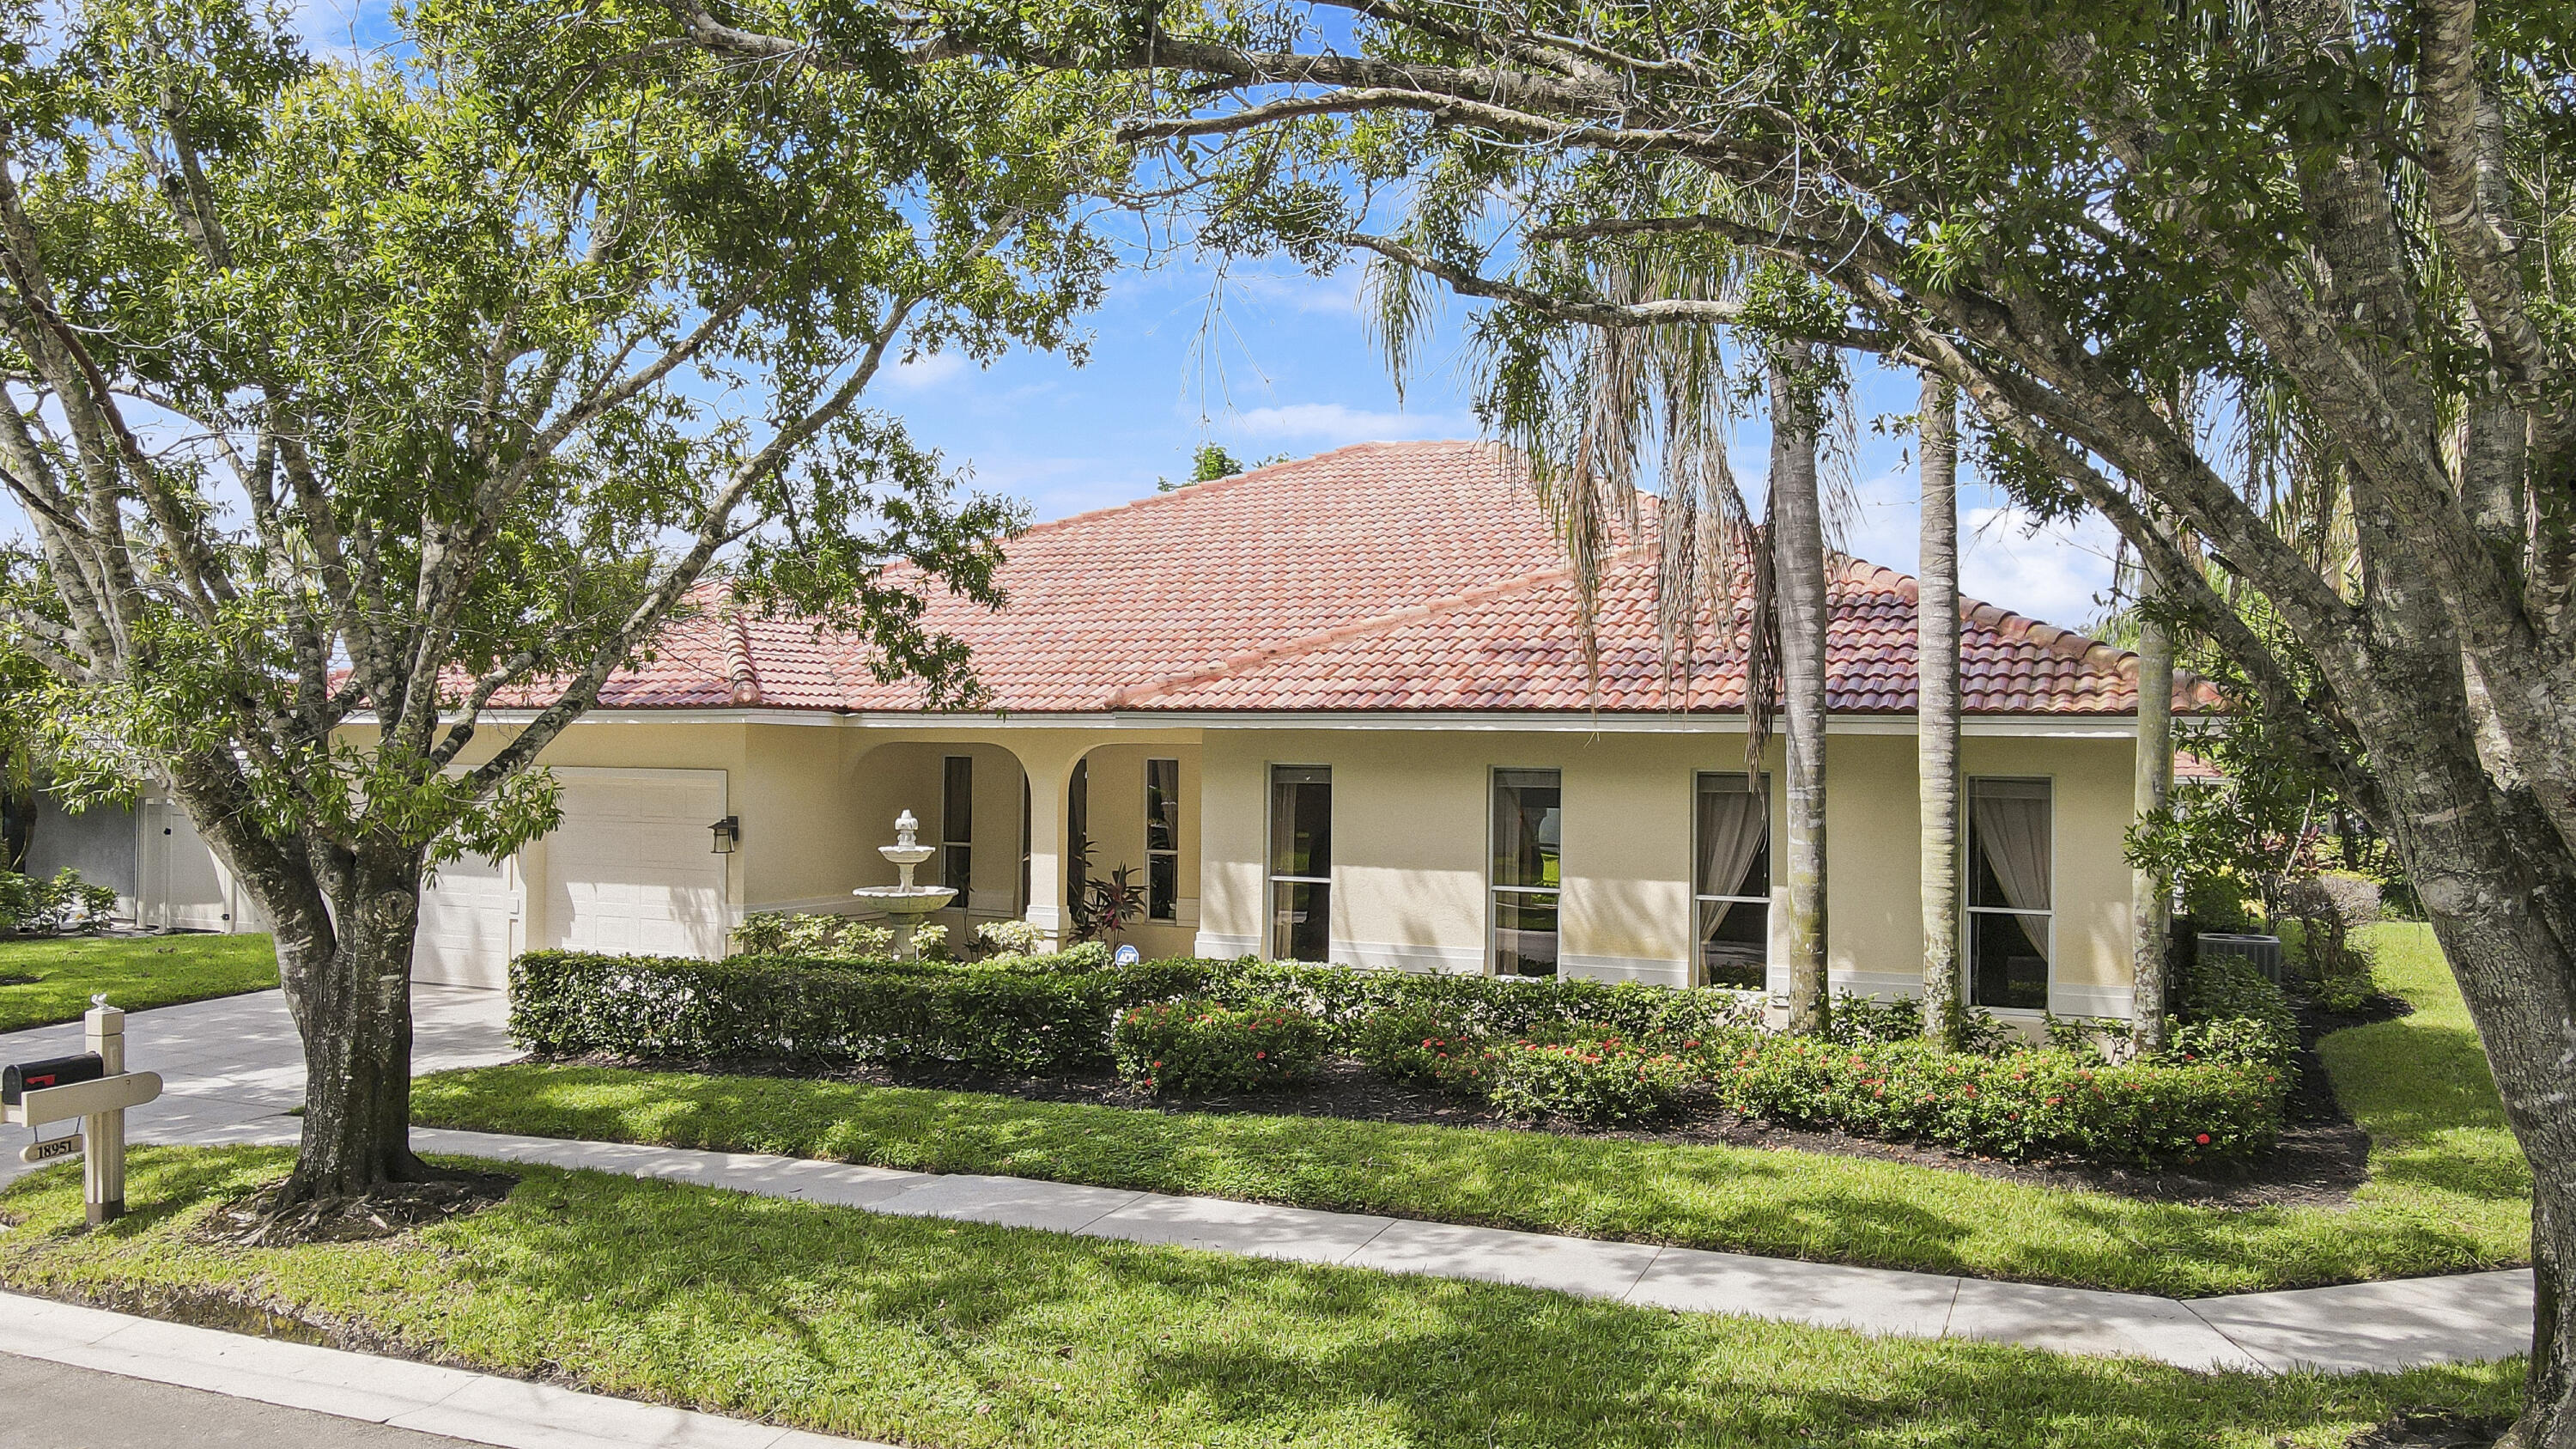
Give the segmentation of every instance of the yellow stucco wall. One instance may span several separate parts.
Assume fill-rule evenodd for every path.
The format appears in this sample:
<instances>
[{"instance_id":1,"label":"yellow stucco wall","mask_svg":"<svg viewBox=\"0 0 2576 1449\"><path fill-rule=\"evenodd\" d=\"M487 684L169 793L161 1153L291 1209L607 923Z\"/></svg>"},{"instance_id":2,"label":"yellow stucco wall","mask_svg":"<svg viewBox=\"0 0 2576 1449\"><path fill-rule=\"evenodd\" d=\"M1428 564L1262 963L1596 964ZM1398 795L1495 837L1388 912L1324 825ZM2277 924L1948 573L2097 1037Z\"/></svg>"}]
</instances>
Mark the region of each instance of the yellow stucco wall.
<instances>
[{"instance_id":1,"label":"yellow stucco wall","mask_svg":"<svg viewBox=\"0 0 2576 1449\"><path fill-rule=\"evenodd\" d=\"M1316 730L1027 728L961 721L956 727L604 720L576 724L544 754L547 766L723 771L728 811L742 818L742 846L726 863L733 909L848 909L850 887L895 879L877 852L906 808L937 841L943 756L975 758L975 912L944 912L953 933L1013 913L1052 922L1064 829L1063 788L1076 760L1089 760L1088 811L1094 870L1144 866L1143 761L1158 756L1181 761L1180 920L1144 924L1127 938L1148 955L1266 951L1267 768L1277 762L1333 769L1335 858L1331 934L1335 959L1366 966L1479 972L1486 969L1489 773L1497 767L1560 770L1565 801L1561 956L1568 974L1680 982L1691 954L1691 797L1695 772L1742 770L1742 734L1719 729L1672 734L1459 729ZM1967 774L2049 778L2054 783L2055 891L2052 1006L2064 1014L2124 1013L2128 990L2129 874L2120 849L2130 815L2130 745L2125 738L1971 737L1961 748ZM1837 986L1871 993L1911 988L1921 952L1912 735L1836 732L1828 747L1829 951ZM1023 778L1035 783L1028 810L1038 846L1026 902L1019 886ZM1783 808L1778 741L1768 751L1775 835ZM511 731L487 727L466 763L497 751ZM522 857L532 880L543 880L543 842Z\"/></svg>"},{"instance_id":2,"label":"yellow stucco wall","mask_svg":"<svg viewBox=\"0 0 2576 1449\"><path fill-rule=\"evenodd\" d=\"M1334 787L1333 956L1350 964L1425 970L1486 971L1489 781L1495 767L1560 770L1564 801L1561 963L1567 974L1673 982L1686 980L1691 949L1691 799L1695 772L1743 769L1740 732L1677 735L1454 731L1221 731L1207 735L1202 790L1205 842L1201 948L1214 952L1265 951L1267 772L1272 764L1329 765ZM2117 1014L2127 1010L2129 878L2120 847L2129 817L2130 745L2123 738L1971 738L1962 745L1968 774L2050 777L2055 788L2054 1007L2065 1014ZM1828 744L1828 955L1838 988L1879 994L1913 989L1921 952L1914 741L1910 734L1836 734ZM1775 839L1784 808L1778 741L1768 751Z\"/></svg>"}]
</instances>

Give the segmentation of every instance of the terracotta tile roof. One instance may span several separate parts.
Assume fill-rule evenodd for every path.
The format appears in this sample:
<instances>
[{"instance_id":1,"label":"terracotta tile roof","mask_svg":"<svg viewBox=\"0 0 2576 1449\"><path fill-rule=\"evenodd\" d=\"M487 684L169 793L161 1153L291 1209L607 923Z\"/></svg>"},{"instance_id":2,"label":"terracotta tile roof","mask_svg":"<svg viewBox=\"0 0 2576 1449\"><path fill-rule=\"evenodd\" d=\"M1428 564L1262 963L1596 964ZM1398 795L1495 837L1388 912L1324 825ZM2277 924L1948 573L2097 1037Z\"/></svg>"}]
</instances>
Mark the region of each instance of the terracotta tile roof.
<instances>
[{"instance_id":1,"label":"terracotta tile roof","mask_svg":"<svg viewBox=\"0 0 2576 1449\"><path fill-rule=\"evenodd\" d=\"M1653 619L1652 571L1641 549L1622 552L1606 572L1600 609L1601 669L1597 702L1588 689L1561 552L1534 497L1515 483L1494 447L1472 441L1362 444L1038 526L1012 541L999 576L1008 604L998 613L938 592L924 623L964 640L993 706L1004 711L1719 710L1742 708L1741 650L1732 641L1701 653L1683 690L1667 693ZM599 702L607 708L748 706L905 711L923 708L918 682L879 683L856 646L817 638L804 620L736 618L717 605L668 633L647 665L613 678ZM2135 656L1983 603L1963 607L1964 708L1972 714L2123 715L2135 711ZM1914 707L1914 580L1857 560L1841 563L1830 586L1829 707L1839 713L1910 712ZM2177 688L2178 707L2213 706L2207 686L2188 681Z\"/></svg>"},{"instance_id":2,"label":"terracotta tile roof","mask_svg":"<svg viewBox=\"0 0 2576 1449\"><path fill-rule=\"evenodd\" d=\"M1573 583L1565 570L1554 570L1348 627L1127 692L1123 707L1156 710L1583 710L1597 706L1579 646ZM2095 640L1974 601L1962 601L1962 708L1968 714L2129 715L2136 707L2136 657ZM1627 552L1605 571L1597 620L1600 656L1597 708L1605 711L1742 710L1745 696L1740 633L1703 651L1669 686L1655 621L1652 562L1642 550ZM1916 580L1862 560L1841 560L1828 580L1827 704L1835 713L1910 713L1916 708ZM2175 690L2179 708L2211 705L2205 686L2187 680Z\"/></svg>"}]
</instances>

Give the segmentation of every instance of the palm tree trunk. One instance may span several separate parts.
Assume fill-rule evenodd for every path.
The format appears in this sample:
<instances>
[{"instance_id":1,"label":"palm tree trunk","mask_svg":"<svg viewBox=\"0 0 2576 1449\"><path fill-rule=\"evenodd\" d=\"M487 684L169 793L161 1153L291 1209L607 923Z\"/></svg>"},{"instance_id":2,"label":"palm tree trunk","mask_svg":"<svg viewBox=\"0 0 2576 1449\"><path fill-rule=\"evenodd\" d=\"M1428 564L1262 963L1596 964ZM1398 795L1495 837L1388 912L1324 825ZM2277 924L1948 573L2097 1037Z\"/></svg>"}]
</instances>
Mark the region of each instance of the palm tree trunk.
<instances>
[{"instance_id":1,"label":"palm tree trunk","mask_svg":"<svg viewBox=\"0 0 2576 1449\"><path fill-rule=\"evenodd\" d=\"M1786 870L1787 904L1788 1028L1794 1033L1820 1033L1828 1022L1826 887L1825 701L1826 581L1817 463L1818 405L1807 393L1817 366L1795 354L1774 357L1771 365L1772 437L1769 546L1773 553L1779 600L1788 795Z\"/></svg>"},{"instance_id":2,"label":"palm tree trunk","mask_svg":"<svg viewBox=\"0 0 2576 1449\"><path fill-rule=\"evenodd\" d=\"M1918 589L1918 795L1920 826L1920 883L1923 936L1922 979L1923 1026L1927 1039L1944 1046L1957 1047L1961 1037L1960 726L1960 612L1958 590L1955 395L1952 384L1927 371L1922 380L1920 434L1920 563Z\"/></svg>"},{"instance_id":3,"label":"palm tree trunk","mask_svg":"<svg viewBox=\"0 0 2576 1449\"><path fill-rule=\"evenodd\" d=\"M2173 762L2171 718L2175 647L2166 626L2150 617L2142 623L2138 652L2138 706L2133 805L2140 823L2165 812L2171 789ZM2155 1051L2163 1048L2170 993L2171 884L2162 873L2141 868L2132 871L2133 927L2133 1019L2135 1038L2141 1050ZM2141 604L2151 603L2158 589L2151 570L2141 569Z\"/></svg>"}]
</instances>

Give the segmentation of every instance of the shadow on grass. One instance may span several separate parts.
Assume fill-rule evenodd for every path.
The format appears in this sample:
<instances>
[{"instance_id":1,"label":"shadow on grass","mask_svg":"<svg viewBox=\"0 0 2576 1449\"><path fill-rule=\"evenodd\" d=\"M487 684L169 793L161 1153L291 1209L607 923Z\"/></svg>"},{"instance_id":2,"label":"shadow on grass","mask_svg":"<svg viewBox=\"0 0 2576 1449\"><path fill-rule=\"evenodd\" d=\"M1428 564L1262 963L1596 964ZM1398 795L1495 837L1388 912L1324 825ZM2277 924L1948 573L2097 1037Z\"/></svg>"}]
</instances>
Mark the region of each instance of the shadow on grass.
<instances>
[{"instance_id":1,"label":"shadow on grass","mask_svg":"<svg viewBox=\"0 0 2576 1449\"><path fill-rule=\"evenodd\" d=\"M425 1124L550 1136L782 1154L913 1170L986 1173L1877 1266L2190 1295L2487 1266L2527 1249L2528 1223L2509 1231L2431 1211L2340 1212L2311 1208L2218 1210L2010 1182L1920 1166L1820 1154L1289 1116L1167 1113L959 1092L587 1067L514 1066L432 1076L415 1086L415 1111ZM2453 1174L2487 1192L2511 1186L2481 1154L2460 1162L2439 1152L2427 1163L2391 1158L2400 1173Z\"/></svg>"},{"instance_id":2,"label":"shadow on grass","mask_svg":"<svg viewBox=\"0 0 2576 1449\"><path fill-rule=\"evenodd\" d=\"M2325 1445L2402 1404L2504 1412L2519 1378L2511 1364L2348 1379L2200 1376L2144 1363L2063 1357L1991 1345L1934 1344L1648 1310L1493 1285L1437 1282L859 1212L595 1174L524 1168L525 1181L502 1207L388 1243L225 1251L186 1244L168 1208L94 1236L51 1231L77 1209L76 1190L48 1181L7 1195L34 1231L0 1236L0 1274L21 1285L220 1284L316 1319L361 1324L428 1355L513 1372L562 1372L603 1390L786 1420L818 1429L926 1444L1492 1446L1841 1445L2271 1445L2282 1438ZM161 1201L215 1201L281 1169L284 1153L237 1150L137 1153L137 1194Z\"/></svg>"}]
</instances>

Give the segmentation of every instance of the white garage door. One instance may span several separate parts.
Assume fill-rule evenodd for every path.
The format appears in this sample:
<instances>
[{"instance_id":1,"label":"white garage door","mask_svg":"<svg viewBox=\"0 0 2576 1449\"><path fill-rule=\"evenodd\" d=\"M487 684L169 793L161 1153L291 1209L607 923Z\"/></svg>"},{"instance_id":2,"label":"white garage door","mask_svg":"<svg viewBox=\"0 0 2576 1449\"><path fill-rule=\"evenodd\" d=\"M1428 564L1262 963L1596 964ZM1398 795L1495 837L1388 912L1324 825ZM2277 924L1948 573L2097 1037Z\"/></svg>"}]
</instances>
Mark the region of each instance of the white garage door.
<instances>
[{"instance_id":1,"label":"white garage door","mask_svg":"<svg viewBox=\"0 0 2576 1449\"><path fill-rule=\"evenodd\" d=\"M521 913L515 857L496 862L470 854L439 868L436 881L423 891L414 952L414 980L495 989L507 987L507 965L513 953L512 931Z\"/></svg>"},{"instance_id":2,"label":"white garage door","mask_svg":"<svg viewBox=\"0 0 2576 1449\"><path fill-rule=\"evenodd\" d=\"M724 815L724 775L705 771L561 771L563 824L547 841L545 871L547 880L546 943L559 948L626 954L721 956L728 936L725 857L712 852L708 825Z\"/></svg>"}]
</instances>

